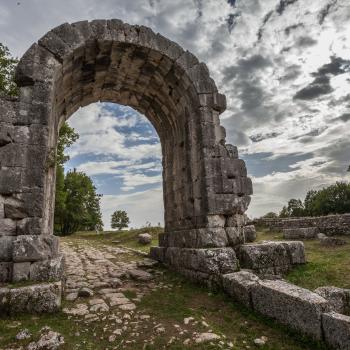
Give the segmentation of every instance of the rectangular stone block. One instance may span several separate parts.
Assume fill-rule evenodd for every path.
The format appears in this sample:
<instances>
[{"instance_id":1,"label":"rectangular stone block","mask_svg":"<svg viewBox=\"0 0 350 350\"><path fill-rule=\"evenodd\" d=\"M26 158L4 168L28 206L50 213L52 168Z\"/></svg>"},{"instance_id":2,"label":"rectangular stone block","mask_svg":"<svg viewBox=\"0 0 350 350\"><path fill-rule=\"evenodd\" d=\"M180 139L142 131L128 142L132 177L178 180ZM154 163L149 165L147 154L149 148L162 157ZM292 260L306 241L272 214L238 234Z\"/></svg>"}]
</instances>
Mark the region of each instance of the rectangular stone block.
<instances>
[{"instance_id":1,"label":"rectangular stone block","mask_svg":"<svg viewBox=\"0 0 350 350\"><path fill-rule=\"evenodd\" d=\"M232 248L219 248L197 249L170 247L166 250L165 258L165 262L177 270L181 270L183 269L199 271L204 273L218 275L234 272L238 270L238 260L234 251Z\"/></svg>"},{"instance_id":2,"label":"rectangular stone block","mask_svg":"<svg viewBox=\"0 0 350 350\"><path fill-rule=\"evenodd\" d=\"M251 290L253 308L262 314L272 318L292 328L310 336L318 340L322 339L321 315L330 310L330 306L327 300L317 294L281 280L265 280L254 286Z\"/></svg>"},{"instance_id":3,"label":"rectangular stone block","mask_svg":"<svg viewBox=\"0 0 350 350\"><path fill-rule=\"evenodd\" d=\"M241 265L244 268L251 269L259 273L266 274L278 274L289 271L292 265L305 263L305 257L304 246L302 242L286 242L266 241L262 243L244 244L239 249L239 257Z\"/></svg>"},{"instance_id":4,"label":"rectangular stone block","mask_svg":"<svg viewBox=\"0 0 350 350\"><path fill-rule=\"evenodd\" d=\"M17 236L13 244L13 262L31 262L45 260L57 257L58 253L58 247L59 243L58 238L52 235L46 236L42 235L38 236L30 235L25 235L21 236Z\"/></svg>"},{"instance_id":5,"label":"rectangular stone block","mask_svg":"<svg viewBox=\"0 0 350 350\"><path fill-rule=\"evenodd\" d=\"M16 221L12 220L13 219L1 218L0 216L0 237L3 236L11 236L16 235Z\"/></svg>"},{"instance_id":6,"label":"rectangular stone block","mask_svg":"<svg viewBox=\"0 0 350 350\"><path fill-rule=\"evenodd\" d=\"M318 228L316 227L310 227L306 228L284 228L283 231L283 238L286 239L311 239L316 237L319 232Z\"/></svg>"},{"instance_id":7,"label":"rectangular stone block","mask_svg":"<svg viewBox=\"0 0 350 350\"><path fill-rule=\"evenodd\" d=\"M8 262L12 261L13 257L13 247L14 237L10 236L0 236L0 262Z\"/></svg>"},{"instance_id":8,"label":"rectangular stone block","mask_svg":"<svg viewBox=\"0 0 350 350\"><path fill-rule=\"evenodd\" d=\"M21 263L14 263L13 266L13 273L12 278L13 282L27 281L29 279L30 275L30 267L31 263L29 262L25 262Z\"/></svg>"},{"instance_id":9,"label":"rectangular stone block","mask_svg":"<svg viewBox=\"0 0 350 350\"><path fill-rule=\"evenodd\" d=\"M166 261L165 260L165 253L167 248L163 247L151 247L150 250L150 257L155 260L162 262Z\"/></svg>"},{"instance_id":10,"label":"rectangular stone block","mask_svg":"<svg viewBox=\"0 0 350 350\"><path fill-rule=\"evenodd\" d=\"M60 281L64 273L64 258L62 254L58 257L53 259L47 259L49 260L35 262L30 265L30 280L35 281Z\"/></svg>"},{"instance_id":11,"label":"rectangular stone block","mask_svg":"<svg viewBox=\"0 0 350 350\"><path fill-rule=\"evenodd\" d=\"M13 263L11 262L0 262L0 282L10 282L12 279Z\"/></svg>"},{"instance_id":12,"label":"rectangular stone block","mask_svg":"<svg viewBox=\"0 0 350 350\"><path fill-rule=\"evenodd\" d=\"M38 284L19 288L9 289L8 311L11 315L19 313L49 313L56 312L61 308L62 286L61 282L54 282L56 283Z\"/></svg>"},{"instance_id":13,"label":"rectangular stone block","mask_svg":"<svg viewBox=\"0 0 350 350\"><path fill-rule=\"evenodd\" d=\"M248 271L241 271L229 274L222 275L223 286L224 290L237 301L243 304L247 307L251 308L253 307L251 297L251 289L259 283L259 278L254 274Z\"/></svg>"},{"instance_id":14,"label":"rectangular stone block","mask_svg":"<svg viewBox=\"0 0 350 350\"><path fill-rule=\"evenodd\" d=\"M322 321L324 336L325 340L332 348L342 350L350 350L350 317L345 315L340 314L333 312L329 313L324 313L322 316Z\"/></svg>"}]
</instances>

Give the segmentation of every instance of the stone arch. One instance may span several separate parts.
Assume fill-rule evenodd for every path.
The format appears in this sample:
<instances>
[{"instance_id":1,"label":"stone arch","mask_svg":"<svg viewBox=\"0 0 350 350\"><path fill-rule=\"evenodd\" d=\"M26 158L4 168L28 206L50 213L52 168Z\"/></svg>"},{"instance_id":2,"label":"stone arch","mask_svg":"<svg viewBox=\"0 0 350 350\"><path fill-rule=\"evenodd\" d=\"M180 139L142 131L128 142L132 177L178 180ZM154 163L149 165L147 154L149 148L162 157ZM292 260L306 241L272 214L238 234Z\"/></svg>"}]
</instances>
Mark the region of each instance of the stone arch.
<instances>
[{"instance_id":1,"label":"stone arch","mask_svg":"<svg viewBox=\"0 0 350 350\"><path fill-rule=\"evenodd\" d=\"M225 144L225 129L220 125L219 116L226 108L225 96L220 94L205 64L173 42L143 26L130 25L114 19L66 23L53 29L30 47L19 62L15 78L21 91L18 99L0 98L0 238L5 248L3 255L0 248L0 280L18 280L22 279L43 280L59 276L62 270L57 240L52 234L54 204L55 156L59 126L80 107L99 101L106 101L131 106L146 116L158 132L162 146L163 162L163 185L165 216L165 234L160 237L161 248L153 249L153 256L164 261L166 252L176 251L167 248L186 249L222 248L235 245L242 240L242 229L245 219L244 213L249 205L252 186L243 161L238 158L237 149L233 146ZM169 264L175 265L168 257Z\"/></svg>"}]
</instances>

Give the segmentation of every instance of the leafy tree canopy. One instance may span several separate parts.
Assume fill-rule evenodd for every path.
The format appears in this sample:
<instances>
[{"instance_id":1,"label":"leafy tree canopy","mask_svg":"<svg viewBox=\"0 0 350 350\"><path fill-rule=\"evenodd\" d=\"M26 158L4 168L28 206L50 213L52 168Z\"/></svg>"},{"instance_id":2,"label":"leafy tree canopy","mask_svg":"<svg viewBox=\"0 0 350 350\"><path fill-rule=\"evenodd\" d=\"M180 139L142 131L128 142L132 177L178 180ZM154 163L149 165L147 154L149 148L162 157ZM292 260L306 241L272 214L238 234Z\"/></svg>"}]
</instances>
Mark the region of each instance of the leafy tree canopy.
<instances>
[{"instance_id":1,"label":"leafy tree canopy","mask_svg":"<svg viewBox=\"0 0 350 350\"><path fill-rule=\"evenodd\" d=\"M7 47L0 43L0 94L5 95L14 96L18 96L18 88L14 80L15 69L17 65L18 61L17 59L12 57Z\"/></svg>"},{"instance_id":2,"label":"leafy tree canopy","mask_svg":"<svg viewBox=\"0 0 350 350\"><path fill-rule=\"evenodd\" d=\"M130 222L129 218L125 210L117 210L112 214L111 219L111 226L114 230L115 229L121 230L122 228L126 228Z\"/></svg>"},{"instance_id":3,"label":"leafy tree canopy","mask_svg":"<svg viewBox=\"0 0 350 350\"><path fill-rule=\"evenodd\" d=\"M289 200L288 205L283 207L278 217L289 217L312 216L321 216L331 214L337 214L350 213L350 183L344 182L337 182L334 184L316 191L317 190L309 190L303 202L299 199L293 199Z\"/></svg>"}]
</instances>

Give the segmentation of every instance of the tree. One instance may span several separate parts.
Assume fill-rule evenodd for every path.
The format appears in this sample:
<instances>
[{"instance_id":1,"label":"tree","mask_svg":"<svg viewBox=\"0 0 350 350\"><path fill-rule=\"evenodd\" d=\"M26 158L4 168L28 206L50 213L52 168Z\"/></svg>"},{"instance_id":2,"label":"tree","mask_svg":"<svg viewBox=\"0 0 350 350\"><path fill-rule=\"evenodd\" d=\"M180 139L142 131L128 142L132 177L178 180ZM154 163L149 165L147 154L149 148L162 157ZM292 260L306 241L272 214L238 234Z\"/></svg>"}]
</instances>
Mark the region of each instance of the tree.
<instances>
[{"instance_id":1,"label":"tree","mask_svg":"<svg viewBox=\"0 0 350 350\"><path fill-rule=\"evenodd\" d=\"M130 222L129 218L125 210L117 210L112 214L111 219L111 226L114 230L115 229L121 230L122 228L126 228Z\"/></svg>"},{"instance_id":2,"label":"tree","mask_svg":"<svg viewBox=\"0 0 350 350\"><path fill-rule=\"evenodd\" d=\"M272 218L276 218L279 216L275 213L273 212L269 212L267 213L261 217L263 218L267 218L267 219L269 218L274 219Z\"/></svg>"},{"instance_id":3,"label":"tree","mask_svg":"<svg viewBox=\"0 0 350 350\"><path fill-rule=\"evenodd\" d=\"M100 197L102 196L96 194L96 189L90 177L88 177L84 172L78 172L75 170L68 172L65 178L64 186L66 193L65 210L62 231L61 230L62 235L67 235L75 232L79 230L94 230L96 225L100 227L103 226L100 208Z\"/></svg>"},{"instance_id":4,"label":"tree","mask_svg":"<svg viewBox=\"0 0 350 350\"><path fill-rule=\"evenodd\" d=\"M69 160L69 156L64 154L65 149L71 146L79 137L78 133L65 122L60 129L59 133L57 149L56 158L56 188L55 201L54 224L54 230L56 233L63 234L64 230L64 225L66 212L66 208L67 192L65 186L64 163Z\"/></svg>"},{"instance_id":5,"label":"tree","mask_svg":"<svg viewBox=\"0 0 350 350\"><path fill-rule=\"evenodd\" d=\"M60 129L56 157L56 187L55 210L54 220L55 228L55 232L60 235L68 235L80 230L89 230L102 229L103 225L100 204L101 195L96 193L96 189L91 179L84 172L78 172L74 170L64 174L64 163L69 160L69 156L65 155L65 149L71 146L80 136L66 123L64 123Z\"/></svg>"},{"instance_id":6,"label":"tree","mask_svg":"<svg viewBox=\"0 0 350 350\"><path fill-rule=\"evenodd\" d=\"M18 96L18 87L14 81L15 69L17 65L18 61L17 59L12 57L7 47L0 43L0 94L12 96Z\"/></svg>"}]
</instances>

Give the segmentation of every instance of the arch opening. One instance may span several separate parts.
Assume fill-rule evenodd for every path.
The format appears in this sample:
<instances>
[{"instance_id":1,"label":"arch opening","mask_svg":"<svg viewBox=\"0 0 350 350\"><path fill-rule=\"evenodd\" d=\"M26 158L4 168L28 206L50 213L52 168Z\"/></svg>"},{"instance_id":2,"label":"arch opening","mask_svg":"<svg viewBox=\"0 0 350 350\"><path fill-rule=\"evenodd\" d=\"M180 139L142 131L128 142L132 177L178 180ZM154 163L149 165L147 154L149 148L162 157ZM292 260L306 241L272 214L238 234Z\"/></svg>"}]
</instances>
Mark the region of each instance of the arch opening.
<instances>
[{"instance_id":1,"label":"arch opening","mask_svg":"<svg viewBox=\"0 0 350 350\"><path fill-rule=\"evenodd\" d=\"M94 103L80 109L73 114L67 121L68 125L79 135L78 139L71 147L67 148L66 154L71 158L64 165L65 174L73 171L82 172L91 178L96 188L96 193L103 196L99 200L105 232L111 230L111 215L116 210L125 210L130 218L129 228L141 228L151 223L155 226L163 227L164 223L164 205L163 205L161 148L158 134L147 118L132 108L110 103ZM55 223L56 232L60 232L60 226ZM95 230L92 225L90 230ZM58 218L55 216L56 223Z\"/></svg>"}]
</instances>

